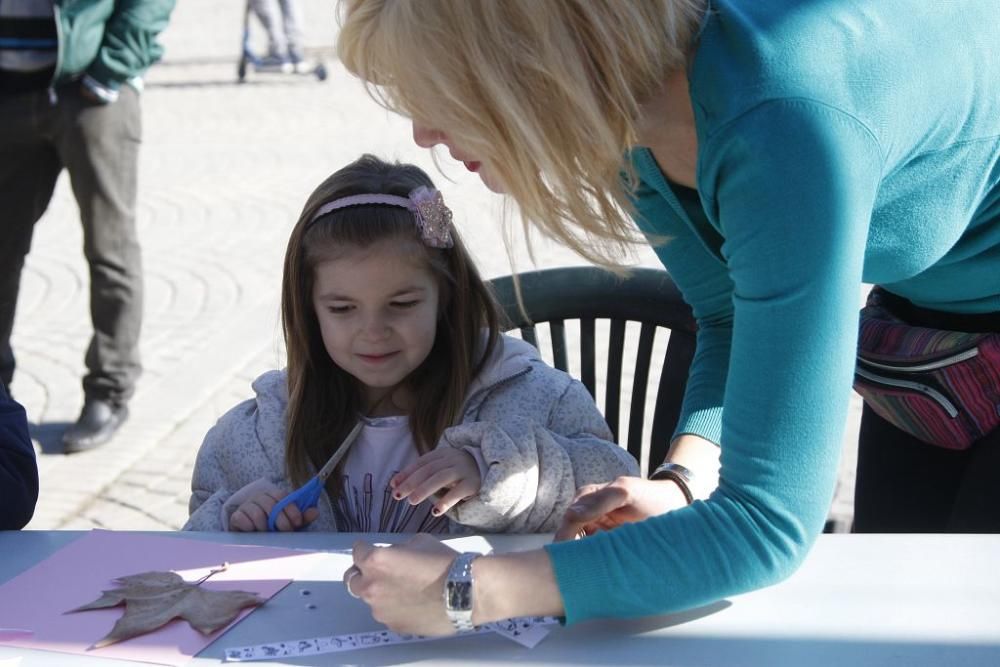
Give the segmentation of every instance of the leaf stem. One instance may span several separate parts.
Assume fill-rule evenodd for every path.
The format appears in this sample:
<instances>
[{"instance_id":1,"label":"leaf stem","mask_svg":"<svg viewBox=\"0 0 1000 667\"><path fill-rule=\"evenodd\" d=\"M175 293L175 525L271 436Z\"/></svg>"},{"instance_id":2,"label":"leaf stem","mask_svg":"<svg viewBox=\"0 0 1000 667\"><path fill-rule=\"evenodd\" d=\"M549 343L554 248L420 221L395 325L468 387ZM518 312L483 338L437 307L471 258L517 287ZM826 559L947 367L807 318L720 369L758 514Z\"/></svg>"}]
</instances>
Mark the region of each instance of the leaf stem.
<instances>
[{"instance_id":1,"label":"leaf stem","mask_svg":"<svg viewBox=\"0 0 1000 667\"><path fill-rule=\"evenodd\" d=\"M229 562L223 562L220 567L211 570L203 577L197 581L193 583L194 586L198 586L215 574L222 572L227 570L229 566Z\"/></svg>"}]
</instances>

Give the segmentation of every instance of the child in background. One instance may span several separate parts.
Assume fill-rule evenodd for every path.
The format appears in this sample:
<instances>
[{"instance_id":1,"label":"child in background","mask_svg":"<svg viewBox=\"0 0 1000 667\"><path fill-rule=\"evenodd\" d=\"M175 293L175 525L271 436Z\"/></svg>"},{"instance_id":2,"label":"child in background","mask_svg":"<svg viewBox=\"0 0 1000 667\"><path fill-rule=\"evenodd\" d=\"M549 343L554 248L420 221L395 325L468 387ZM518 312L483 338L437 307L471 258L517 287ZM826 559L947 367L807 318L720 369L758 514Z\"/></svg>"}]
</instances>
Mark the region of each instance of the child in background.
<instances>
[{"instance_id":1,"label":"child in background","mask_svg":"<svg viewBox=\"0 0 1000 667\"><path fill-rule=\"evenodd\" d=\"M299 0L250 0L251 7L267 33L268 54L261 59L264 66L278 66L288 73L294 72L303 73L311 70L314 65L305 61L303 45L302 12Z\"/></svg>"},{"instance_id":2,"label":"child in background","mask_svg":"<svg viewBox=\"0 0 1000 667\"><path fill-rule=\"evenodd\" d=\"M416 166L386 163L367 155L332 175L312 193L289 240L284 266L282 316L288 355L287 371L265 373L252 384L258 396L231 409L205 437L194 470L188 530L266 530L268 515L276 503L321 468L360 419L363 430L326 484L317 508L303 512L290 503L277 520L277 528L351 532L463 532L463 526L483 532L538 532L555 530L578 487L638 473L636 461L617 445L584 385L545 364L530 344L500 334L497 307L450 221L451 214L428 176Z\"/></svg>"},{"instance_id":3,"label":"child in background","mask_svg":"<svg viewBox=\"0 0 1000 667\"><path fill-rule=\"evenodd\" d=\"M38 495L39 487L37 468L34 450L29 436L24 408L10 397L2 381L0 381L0 530L17 530L27 524L33 514Z\"/></svg>"}]
</instances>

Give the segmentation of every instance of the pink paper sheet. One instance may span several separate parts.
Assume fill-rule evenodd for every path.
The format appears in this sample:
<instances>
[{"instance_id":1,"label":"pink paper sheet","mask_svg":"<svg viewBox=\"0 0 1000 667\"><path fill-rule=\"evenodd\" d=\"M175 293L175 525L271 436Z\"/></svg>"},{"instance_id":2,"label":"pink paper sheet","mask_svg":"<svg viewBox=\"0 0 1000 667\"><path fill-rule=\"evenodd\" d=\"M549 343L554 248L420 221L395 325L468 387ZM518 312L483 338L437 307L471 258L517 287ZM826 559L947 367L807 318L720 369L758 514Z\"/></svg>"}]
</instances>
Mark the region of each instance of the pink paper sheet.
<instances>
[{"instance_id":1,"label":"pink paper sheet","mask_svg":"<svg viewBox=\"0 0 1000 667\"><path fill-rule=\"evenodd\" d=\"M0 627L22 628L34 631L33 636L0 640L3 645L171 665L182 665L249 613L249 608L229 626L207 636L194 629L185 621L176 619L157 631L100 649L88 649L92 644L107 634L124 612L124 606L65 614L69 610L97 599L103 590L114 588L113 578L154 570L177 572L188 581L194 581L226 562L230 563L229 570L214 575L201 586L211 589L251 591L267 600L291 582L312 559L313 553L280 548L223 544L197 540L109 531L93 531L69 544L32 568L0 586Z\"/></svg>"}]
</instances>

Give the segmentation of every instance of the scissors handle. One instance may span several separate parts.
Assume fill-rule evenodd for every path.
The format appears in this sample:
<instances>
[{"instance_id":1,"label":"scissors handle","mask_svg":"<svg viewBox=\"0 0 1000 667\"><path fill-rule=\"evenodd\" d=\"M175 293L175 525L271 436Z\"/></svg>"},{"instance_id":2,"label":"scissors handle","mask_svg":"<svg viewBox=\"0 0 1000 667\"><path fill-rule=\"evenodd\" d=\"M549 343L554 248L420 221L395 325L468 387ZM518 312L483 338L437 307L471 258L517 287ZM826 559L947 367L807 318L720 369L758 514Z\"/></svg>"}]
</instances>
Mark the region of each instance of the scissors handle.
<instances>
[{"instance_id":1,"label":"scissors handle","mask_svg":"<svg viewBox=\"0 0 1000 667\"><path fill-rule=\"evenodd\" d=\"M284 508L290 504L294 503L302 513L311 508L316 507L323 488L323 481L317 475L304 485L277 502L268 515L268 530L272 532L277 531L276 523Z\"/></svg>"},{"instance_id":2,"label":"scissors handle","mask_svg":"<svg viewBox=\"0 0 1000 667\"><path fill-rule=\"evenodd\" d=\"M273 532L277 530L276 525L277 518L286 506L294 502L301 512L317 506L319 498L323 491L326 480L339 462L346 454L351 445L361 432L364 424L360 420L352 429L328 461L310 481L281 500L274 506L268 516L268 530Z\"/></svg>"}]
</instances>

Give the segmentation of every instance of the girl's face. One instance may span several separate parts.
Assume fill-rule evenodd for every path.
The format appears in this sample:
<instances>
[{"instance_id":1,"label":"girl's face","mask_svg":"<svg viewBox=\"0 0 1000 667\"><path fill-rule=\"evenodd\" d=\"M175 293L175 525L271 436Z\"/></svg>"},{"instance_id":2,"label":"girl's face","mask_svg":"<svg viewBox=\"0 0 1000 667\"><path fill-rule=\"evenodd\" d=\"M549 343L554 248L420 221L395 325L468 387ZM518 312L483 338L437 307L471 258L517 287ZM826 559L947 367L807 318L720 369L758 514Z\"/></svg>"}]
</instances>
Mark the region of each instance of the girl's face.
<instances>
[{"instance_id":1,"label":"girl's face","mask_svg":"<svg viewBox=\"0 0 1000 667\"><path fill-rule=\"evenodd\" d=\"M426 359L434 343L438 318L439 288L433 274L419 256L424 251L391 239L363 249L355 247L337 258L323 261L316 266L312 301L319 323L325 348L333 361L362 384L366 404L370 406L399 384Z\"/></svg>"},{"instance_id":2,"label":"girl's face","mask_svg":"<svg viewBox=\"0 0 1000 667\"><path fill-rule=\"evenodd\" d=\"M429 149L439 144L445 145L453 159L463 162L468 170L478 174L487 188L496 193L501 194L506 193L503 185L487 164L476 160L456 145L445 132L425 126L413 121L413 137L416 144L421 147Z\"/></svg>"}]
</instances>

